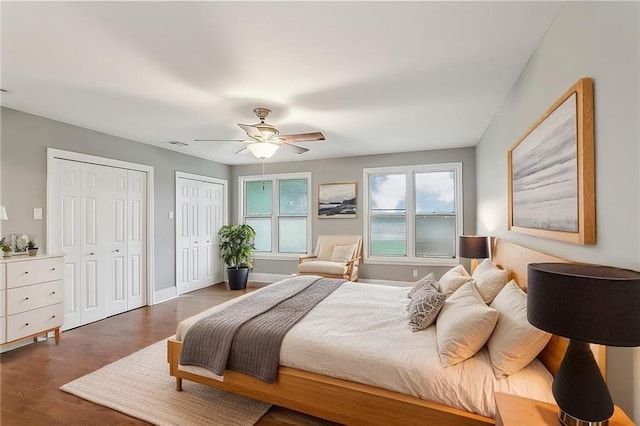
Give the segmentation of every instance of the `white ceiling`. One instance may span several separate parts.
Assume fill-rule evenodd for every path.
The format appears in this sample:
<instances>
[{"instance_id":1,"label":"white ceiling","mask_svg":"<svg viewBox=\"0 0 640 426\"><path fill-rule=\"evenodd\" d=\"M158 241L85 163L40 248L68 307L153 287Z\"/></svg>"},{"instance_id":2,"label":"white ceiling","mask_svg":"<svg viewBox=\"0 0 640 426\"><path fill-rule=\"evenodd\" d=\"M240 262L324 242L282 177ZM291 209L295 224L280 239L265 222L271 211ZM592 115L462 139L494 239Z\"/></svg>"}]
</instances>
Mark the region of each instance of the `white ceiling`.
<instances>
[{"instance_id":1,"label":"white ceiling","mask_svg":"<svg viewBox=\"0 0 640 426\"><path fill-rule=\"evenodd\" d=\"M267 107L273 110L267 121L277 126L282 134L323 131L327 141L299 143L311 150L301 155L280 151L268 161L277 162L469 146L476 144L562 5L554 2L261 2L2 2L1 87L9 91L0 98L4 106L118 136L230 164L260 162L250 155L233 155L243 146L237 142L193 142L196 138L241 139L245 134L235 123L255 123L254 107ZM166 143L174 139L190 145L180 149Z\"/></svg>"}]
</instances>

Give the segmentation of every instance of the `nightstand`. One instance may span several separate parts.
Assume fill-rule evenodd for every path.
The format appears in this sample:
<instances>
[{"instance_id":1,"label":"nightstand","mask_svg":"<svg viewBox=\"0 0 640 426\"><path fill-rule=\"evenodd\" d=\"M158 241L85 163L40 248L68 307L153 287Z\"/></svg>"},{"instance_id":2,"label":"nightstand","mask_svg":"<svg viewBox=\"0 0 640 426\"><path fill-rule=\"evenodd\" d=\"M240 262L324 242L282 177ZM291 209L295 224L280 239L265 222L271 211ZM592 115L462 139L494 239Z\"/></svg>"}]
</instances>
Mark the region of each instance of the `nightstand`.
<instances>
[{"instance_id":1,"label":"nightstand","mask_svg":"<svg viewBox=\"0 0 640 426\"><path fill-rule=\"evenodd\" d=\"M493 394L496 404L496 426L522 426L545 425L556 426L560 425L558 418L558 409L557 405L509 394L497 392ZM633 426L634 424L624 412L620 408L616 406L613 415L609 421L609 426Z\"/></svg>"}]
</instances>

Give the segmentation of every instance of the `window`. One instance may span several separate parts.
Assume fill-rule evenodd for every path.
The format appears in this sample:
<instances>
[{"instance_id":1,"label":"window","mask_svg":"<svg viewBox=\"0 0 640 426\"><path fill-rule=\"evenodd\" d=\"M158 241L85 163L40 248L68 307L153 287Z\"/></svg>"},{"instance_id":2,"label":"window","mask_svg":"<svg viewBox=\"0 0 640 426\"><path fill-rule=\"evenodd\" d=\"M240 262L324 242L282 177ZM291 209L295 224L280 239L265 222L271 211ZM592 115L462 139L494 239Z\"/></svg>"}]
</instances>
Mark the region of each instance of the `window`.
<instances>
[{"instance_id":1,"label":"window","mask_svg":"<svg viewBox=\"0 0 640 426\"><path fill-rule=\"evenodd\" d=\"M254 254L257 258L276 256L290 257L309 252L310 218L310 185L311 175L306 173L239 177L240 198L240 221L249 225L255 230L256 236Z\"/></svg>"},{"instance_id":2,"label":"window","mask_svg":"<svg viewBox=\"0 0 640 426\"><path fill-rule=\"evenodd\" d=\"M445 164L364 169L365 217L365 260L372 263L457 264L457 241L462 229L462 163L449 163Z\"/></svg>"}]
</instances>

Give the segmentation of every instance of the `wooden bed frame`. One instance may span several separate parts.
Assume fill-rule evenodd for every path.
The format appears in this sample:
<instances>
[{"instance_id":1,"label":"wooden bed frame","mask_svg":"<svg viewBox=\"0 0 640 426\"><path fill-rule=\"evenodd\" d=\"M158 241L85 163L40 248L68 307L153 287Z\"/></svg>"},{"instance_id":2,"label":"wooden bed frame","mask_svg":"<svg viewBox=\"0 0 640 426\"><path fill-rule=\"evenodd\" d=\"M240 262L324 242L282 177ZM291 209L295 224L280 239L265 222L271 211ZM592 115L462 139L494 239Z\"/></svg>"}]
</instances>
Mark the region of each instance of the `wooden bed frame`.
<instances>
[{"instance_id":1,"label":"wooden bed frame","mask_svg":"<svg viewBox=\"0 0 640 426\"><path fill-rule=\"evenodd\" d=\"M168 344L168 360L170 367L170 375L176 377L176 390L182 390L182 379L212 386L225 391L246 396L340 423L369 425L390 424L417 425L431 424L446 425L478 425L495 424L495 419L485 417L414 397L375 387L281 366L275 383L269 384L248 375L231 371L224 372L224 382L177 369L182 345L180 341L169 339ZM527 264L538 262L568 262L563 259L500 240L494 240L492 244L492 260L504 269L510 269L510 279L515 279L521 287L526 289ZM554 335L538 358L555 375L567 346L567 340ZM593 349L604 376L605 346Z\"/></svg>"}]
</instances>

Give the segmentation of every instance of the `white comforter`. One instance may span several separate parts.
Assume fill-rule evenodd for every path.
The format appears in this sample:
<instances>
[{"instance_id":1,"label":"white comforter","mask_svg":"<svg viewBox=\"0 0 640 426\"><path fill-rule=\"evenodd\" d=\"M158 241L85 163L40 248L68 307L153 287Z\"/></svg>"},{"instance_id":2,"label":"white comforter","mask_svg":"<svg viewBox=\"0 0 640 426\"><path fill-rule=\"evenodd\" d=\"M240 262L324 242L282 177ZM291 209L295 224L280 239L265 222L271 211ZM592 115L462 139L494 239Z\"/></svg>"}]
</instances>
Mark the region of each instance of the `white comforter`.
<instances>
[{"instance_id":1,"label":"white comforter","mask_svg":"<svg viewBox=\"0 0 640 426\"><path fill-rule=\"evenodd\" d=\"M495 379L488 353L484 348L471 359L445 369L440 365L436 336L436 325L414 334L410 329L407 310L409 288L352 283L347 282L320 303L301 321L290 330L283 342L280 355L282 365L388 389L493 418L496 411L492 392L499 391L520 395L553 403L551 390L552 376L537 359L520 372L507 378ZM208 313L219 310L219 306L187 319L178 326L177 336L178 340L193 322ZM285 280L273 285L287 285Z\"/></svg>"}]
</instances>

